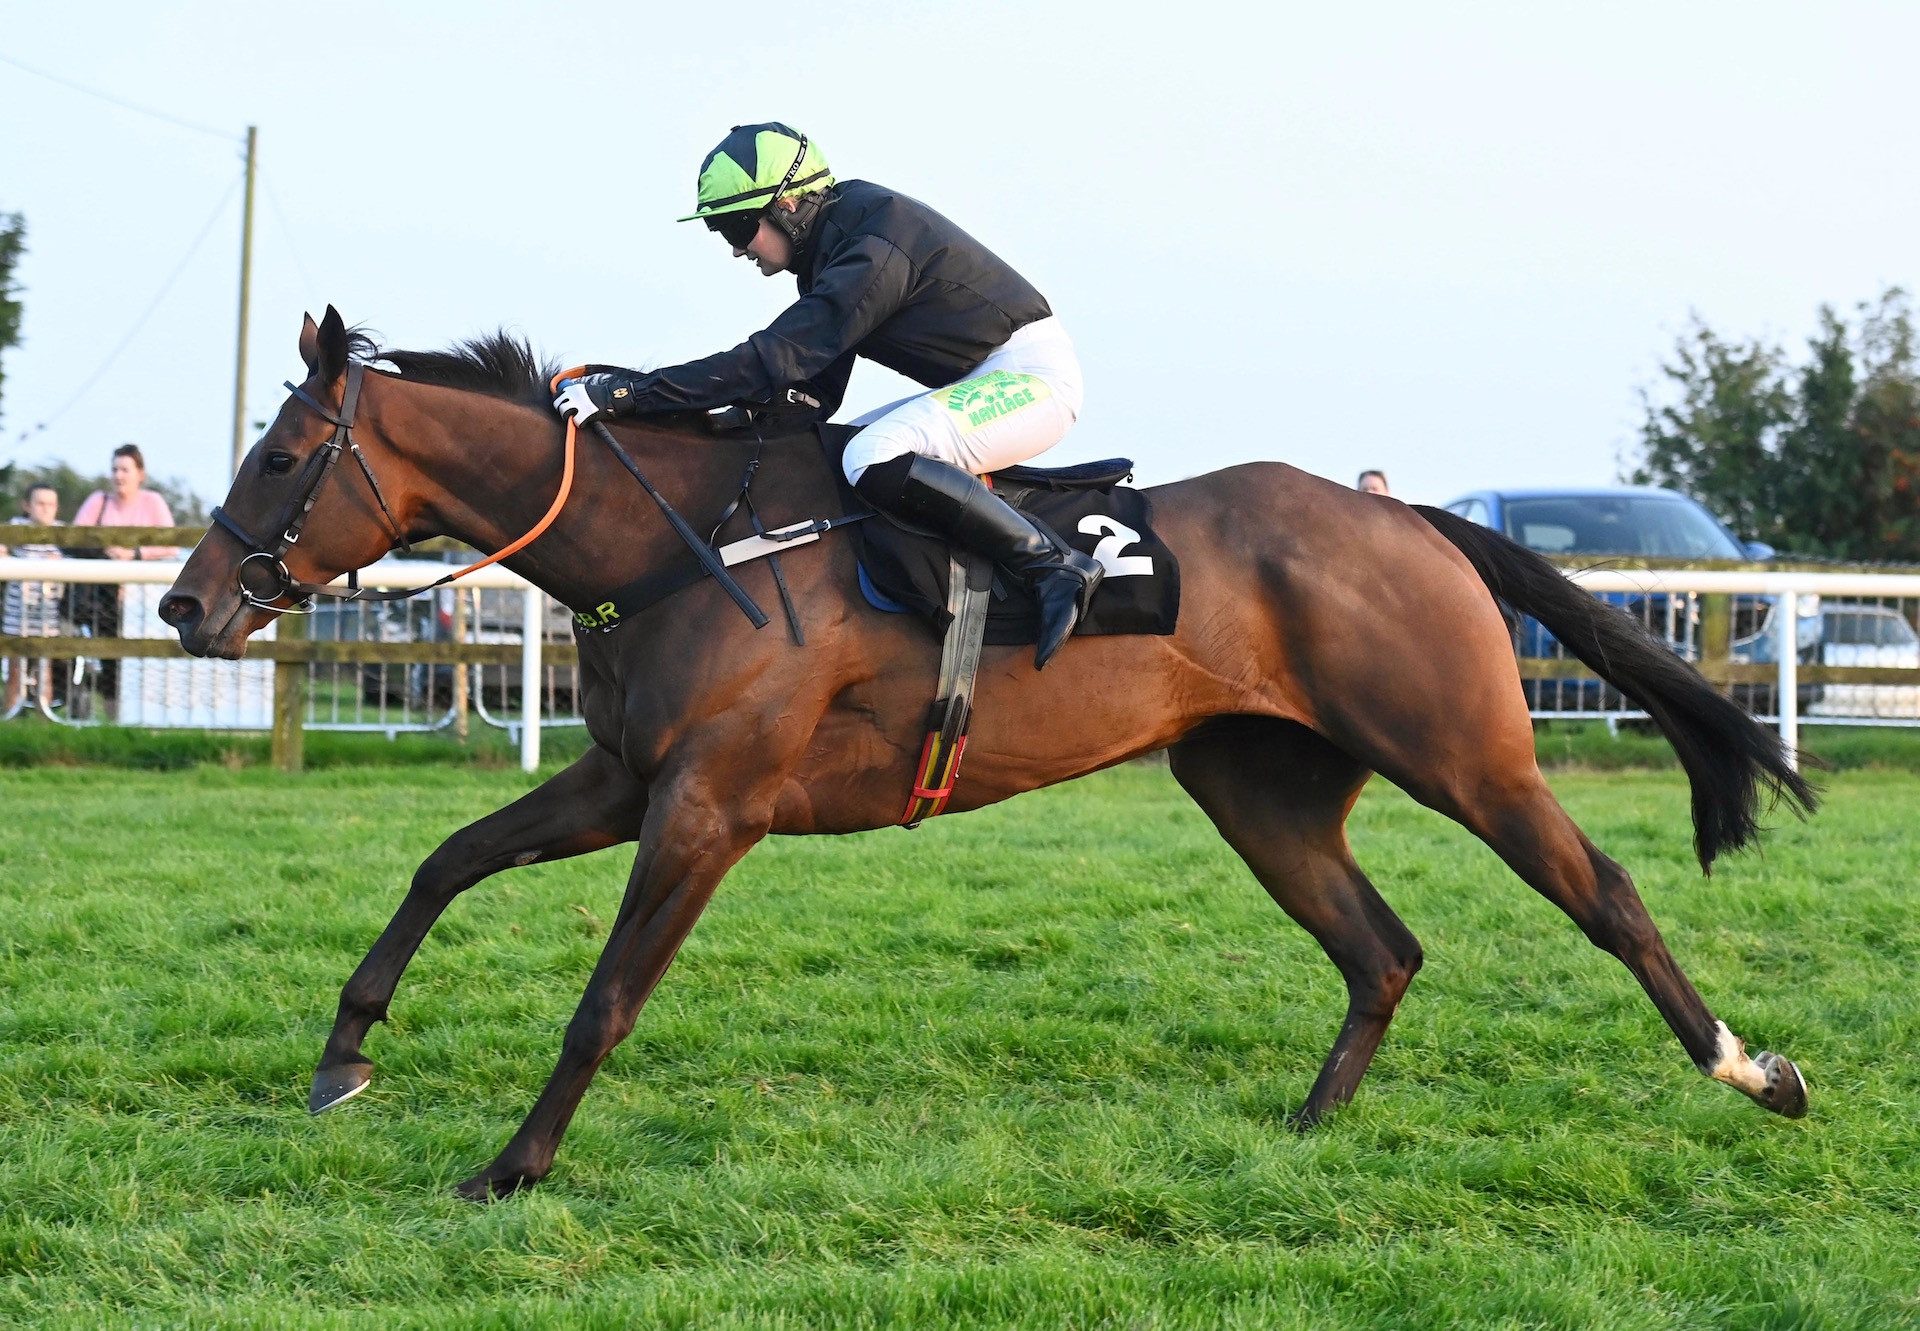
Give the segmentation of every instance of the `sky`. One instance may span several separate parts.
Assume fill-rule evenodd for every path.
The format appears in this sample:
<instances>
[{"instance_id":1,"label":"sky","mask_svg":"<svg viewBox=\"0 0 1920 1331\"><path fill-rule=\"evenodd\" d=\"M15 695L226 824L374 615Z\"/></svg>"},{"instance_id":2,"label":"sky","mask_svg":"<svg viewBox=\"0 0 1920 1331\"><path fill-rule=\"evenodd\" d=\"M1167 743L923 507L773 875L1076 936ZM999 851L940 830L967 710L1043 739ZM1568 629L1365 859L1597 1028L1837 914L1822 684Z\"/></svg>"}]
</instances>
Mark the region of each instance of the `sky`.
<instances>
[{"instance_id":1,"label":"sky","mask_svg":"<svg viewBox=\"0 0 1920 1331\"><path fill-rule=\"evenodd\" d=\"M686 214L700 160L733 124L780 119L811 134L840 176L886 183L946 213L1039 286L1077 343L1088 389L1084 415L1044 462L1128 455L1147 484L1253 459L1277 459L1346 482L1377 466L1404 499L1439 503L1475 487L1611 484L1634 446L1645 391L1693 317L1725 334L1802 347L1822 303L1842 309L1919 279L1920 197L1913 73L1920 5L1835 3L1393 4L858 3L257 5L199 3L50 6L0 0L0 211L26 215L23 344L4 355L0 463L57 458L102 472L115 444L139 442L153 471L217 500L230 479L244 131L260 128L247 420L270 419L299 371L300 316L331 304L394 347L431 348L506 326L562 361L665 365L736 345L795 297L791 277L762 278ZM902 396L913 385L863 363L842 415Z\"/></svg>"}]
</instances>

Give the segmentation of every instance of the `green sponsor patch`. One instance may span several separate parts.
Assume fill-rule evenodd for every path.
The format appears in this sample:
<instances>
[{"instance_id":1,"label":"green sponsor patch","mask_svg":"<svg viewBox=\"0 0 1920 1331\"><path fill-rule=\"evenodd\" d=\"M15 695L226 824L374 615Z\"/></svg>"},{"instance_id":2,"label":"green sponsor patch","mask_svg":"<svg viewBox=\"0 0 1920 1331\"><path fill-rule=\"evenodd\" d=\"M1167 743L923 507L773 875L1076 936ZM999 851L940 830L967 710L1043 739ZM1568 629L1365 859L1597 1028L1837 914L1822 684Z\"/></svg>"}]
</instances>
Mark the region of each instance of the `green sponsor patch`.
<instances>
[{"instance_id":1,"label":"green sponsor patch","mask_svg":"<svg viewBox=\"0 0 1920 1331\"><path fill-rule=\"evenodd\" d=\"M933 398L956 415L961 433L969 434L1034 403L1050 398L1051 390L1045 382L1033 375L1006 371L994 371L955 384L934 393Z\"/></svg>"}]
</instances>

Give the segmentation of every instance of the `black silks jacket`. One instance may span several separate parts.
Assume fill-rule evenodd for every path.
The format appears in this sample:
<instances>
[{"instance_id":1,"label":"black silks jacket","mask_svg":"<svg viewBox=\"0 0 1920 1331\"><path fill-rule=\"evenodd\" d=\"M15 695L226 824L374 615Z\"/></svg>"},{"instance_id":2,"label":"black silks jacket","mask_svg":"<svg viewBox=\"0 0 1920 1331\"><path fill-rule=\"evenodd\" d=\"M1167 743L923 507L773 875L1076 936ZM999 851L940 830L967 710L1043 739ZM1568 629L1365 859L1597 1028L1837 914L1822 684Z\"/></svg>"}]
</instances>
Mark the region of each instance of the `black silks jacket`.
<instances>
[{"instance_id":1,"label":"black silks jacket","mask_svg":"<svg viewBox=\"0 0 1920 1331\"><path fill-rule=\"evenodd\" d=\"M1044 297L1012 268L946 218L914 199L871 183L849 179L832 187L795 262L800 298L764 329L731 350L645 375L629 412L716 408L739 402L768 402L786 387L807 385L829 415L841 402L856 355L865 356L931 388L961 379L1017 329L1052 314Z\"/></svg>"}]
</instances>

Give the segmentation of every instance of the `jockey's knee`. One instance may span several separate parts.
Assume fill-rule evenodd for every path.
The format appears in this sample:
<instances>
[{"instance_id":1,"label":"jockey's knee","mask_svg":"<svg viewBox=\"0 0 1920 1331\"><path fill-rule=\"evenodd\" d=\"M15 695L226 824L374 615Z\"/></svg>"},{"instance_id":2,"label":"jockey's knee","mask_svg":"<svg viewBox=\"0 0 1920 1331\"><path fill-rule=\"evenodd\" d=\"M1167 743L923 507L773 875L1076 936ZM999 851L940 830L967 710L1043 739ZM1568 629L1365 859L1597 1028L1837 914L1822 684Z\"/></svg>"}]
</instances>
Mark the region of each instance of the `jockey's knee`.
<instances>
[{"instance_id":1,"label":"jockey's knee","mask_svg":"<svg viewBox=\"0 0 1920 1331\"><path fill-rule=\"evenodd\" d=\"M849 484L857 486L863 474L869 467L901 457L929 450L914 448L913 441L898 434L873 426L864 430L852 440L841 457L843 472Z\"/></svg>"}]
</instances>

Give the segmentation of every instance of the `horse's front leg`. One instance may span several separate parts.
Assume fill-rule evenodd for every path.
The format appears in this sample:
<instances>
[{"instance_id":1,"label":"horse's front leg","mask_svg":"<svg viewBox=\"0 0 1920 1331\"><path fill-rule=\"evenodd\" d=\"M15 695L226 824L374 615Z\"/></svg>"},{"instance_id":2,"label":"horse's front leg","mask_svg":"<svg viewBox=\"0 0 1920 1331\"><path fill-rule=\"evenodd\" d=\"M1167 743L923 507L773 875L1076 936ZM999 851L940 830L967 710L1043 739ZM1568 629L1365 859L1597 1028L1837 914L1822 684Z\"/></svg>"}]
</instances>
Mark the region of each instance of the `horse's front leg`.
<instances>
[{"instance_id":1,"label":"horse's front leg","mask_svg":"<svg viewBox=\"0 0 1920 1331\"><path fill-rule=\"evenodd\" d=\"M458 894L500 870L575 856L639 837L647 805L647 790L611 753L596 747L528 794L449 837L419 868L397 913L343 989L336 1020L313 1080L308 1109L316 1114L340 1104L366 1088L373 1068L360 1052L363 1039L373 1023L384 1019L401 975L433 924Z\"/></svg>"},{"instance_id":2,"label":"horse's front leg","mask_svg":"<svg viewBox=\"0 0 1920 1331\"><path fill-rule=\"evenodd\" d=\"M597 1068L633 1028L639 1009L663 975L725 873L764 835L771 823L777 780L763 780L746 789L737 772L685 770L654 785L634 870L607 943L565 1034L557 1067L524 1123L490 1166L458 1186L459 1194L475 1201L507 1195L546 1176L561 1138Z\"/></svg>"}]
</instances>

